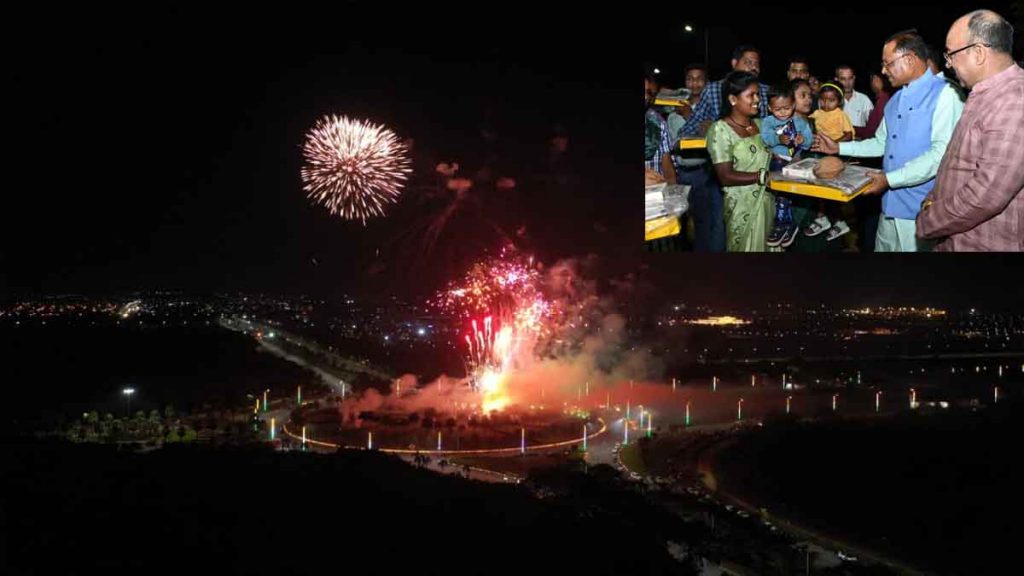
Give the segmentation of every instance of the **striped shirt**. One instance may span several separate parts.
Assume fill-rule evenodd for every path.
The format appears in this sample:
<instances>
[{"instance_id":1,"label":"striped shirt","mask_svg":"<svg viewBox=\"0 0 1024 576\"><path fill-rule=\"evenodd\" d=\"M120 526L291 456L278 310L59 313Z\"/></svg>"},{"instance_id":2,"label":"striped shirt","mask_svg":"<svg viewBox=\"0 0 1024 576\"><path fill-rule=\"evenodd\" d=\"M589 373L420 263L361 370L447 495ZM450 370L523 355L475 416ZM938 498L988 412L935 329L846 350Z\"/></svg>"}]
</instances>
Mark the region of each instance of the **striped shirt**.
<instances>
[{"instance_id":1,"label":"striped shirt","mask_svg":"<svg viewBox=\"0 0 1024 576\"><path fill-rule=\"evenodd\" d=\"M645 111L645 168L654 170L663 175L662 160L663 155L670 153L672 143L670 139L668 126L664 119L652 108Z\"/></svg>"},{"instance_id":2,"label":"striped shirt","mask_svg":"<svg viewBox=\"0 0 1024 576\"><path fill-rule=\"evenodd\" d=\"M939 239L937 251L1024 251L1024 70L1014 64L1005 70L975 85L969 95L961 117L939 168L934 189L925 200L917 221L917 235L927 239Z\"/></svg>"},{"instance_id":3,"label":"striped shirt","mask_svg":"<svg viewBox=\"0 0 1024 576\"><path fill-rule=\"evenodd\" d=\"M702 92L700 100L694 108L690 118L685 123L680 134L675 137L700 135L698 126L705 121L718 121L721 117L722 92L721 87L722 81L718 80L708 84ZM761 83L759 87L760 100L759 105L759 118L765 118L768 114L768 85Z\"/></svg>"}]
</instances>

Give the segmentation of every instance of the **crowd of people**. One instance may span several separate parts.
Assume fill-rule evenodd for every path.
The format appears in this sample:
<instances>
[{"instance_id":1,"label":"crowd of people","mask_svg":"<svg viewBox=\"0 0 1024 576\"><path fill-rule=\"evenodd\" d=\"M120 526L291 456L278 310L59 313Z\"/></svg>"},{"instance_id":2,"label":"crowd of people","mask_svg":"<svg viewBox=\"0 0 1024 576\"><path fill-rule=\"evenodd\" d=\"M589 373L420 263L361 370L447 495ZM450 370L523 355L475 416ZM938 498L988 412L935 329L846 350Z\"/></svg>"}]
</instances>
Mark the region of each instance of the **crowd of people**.
<instances>
[{"instance_id":1,"label":"crowd of people","mask_svg":"<svg viewBox=\"0 0 1024 576\"><path fill-rule=\"evenodd\" d=\"M835 66L832 82L818 82L804 57L789 58L786 82L772 87L760 81L761 53L755 46L741 45L731 53L731 71L724 78L708 82L707 67L695 63L685 69L685 91L665 91L652 74L645 75L645 182L649 184L664 182L689 185L689 218L693 251L784 251L800 245L826 249L837 241L849 250L906 252L933 251L1024 251L1024 70L1012 57L1013 28L1005 18L989 10L975 10L956 20L949 29L942 52L932 46L914 29L894 33L882 44L880 72L870 76L871 97L856 90L856 70L846 63ZM771 177L784 166L801 158L838 156L879 169L869 171L870 184L848 204L771 191ZM658 94L687 94L676 106L655 105ZM860 245L838 240L851 232L847 219L856 219ZM681 149L680 140L704 137L705 150ZM954 73L947 77L941 65Z\"/></svg>"}]
</instances>

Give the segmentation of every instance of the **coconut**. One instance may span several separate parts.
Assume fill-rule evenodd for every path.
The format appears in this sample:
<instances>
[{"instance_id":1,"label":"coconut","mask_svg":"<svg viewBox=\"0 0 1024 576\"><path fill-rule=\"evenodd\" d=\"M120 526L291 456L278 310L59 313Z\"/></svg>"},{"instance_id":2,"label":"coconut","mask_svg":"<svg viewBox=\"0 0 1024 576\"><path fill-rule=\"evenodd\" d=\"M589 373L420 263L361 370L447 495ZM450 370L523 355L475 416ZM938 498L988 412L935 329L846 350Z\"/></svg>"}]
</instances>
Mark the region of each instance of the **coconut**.
<instances>
[{"instance_id":1,"label":"coconut","mask_svg":"<svg viewBox=\"0 0 1024 576\"><path fill-rule=\"evenodd\" d=\"M831 179L836 177L842 173L845 168L845 164L839 159L835 157L830 156L820 159L813 171L816 177L822 179Z\"/></svg>"}]
</instances>

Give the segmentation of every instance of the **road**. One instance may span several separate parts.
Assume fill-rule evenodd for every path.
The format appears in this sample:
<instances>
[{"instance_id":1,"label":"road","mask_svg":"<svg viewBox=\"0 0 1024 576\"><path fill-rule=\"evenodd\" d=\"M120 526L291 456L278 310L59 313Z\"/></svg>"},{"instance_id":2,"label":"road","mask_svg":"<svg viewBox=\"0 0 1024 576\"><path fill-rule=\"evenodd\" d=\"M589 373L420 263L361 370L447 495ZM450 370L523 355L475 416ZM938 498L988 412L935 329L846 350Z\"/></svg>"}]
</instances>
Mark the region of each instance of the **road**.
<instances>
[{"instance_id":1,"label":"road","mask_svg":"<svg viewBox=\"0 0 1024 576\"><path fill-rule=\"evenodd\" d=\"M766 518L782 531L798 540L812 541L829 554L835 554L832 550L840 550L864 560L885 566L907 576L923 576L927 573L870 550L797 524L784 518L771 514ZM734 437L730 437L705 449L699 456L698 469L702 482L709 491L713 492L720 501L744 510L755 517L762 515L761 508L722 488L719 481L721 477L715 473L716 456L738 440Z\"/></svg>"}]
</instances>

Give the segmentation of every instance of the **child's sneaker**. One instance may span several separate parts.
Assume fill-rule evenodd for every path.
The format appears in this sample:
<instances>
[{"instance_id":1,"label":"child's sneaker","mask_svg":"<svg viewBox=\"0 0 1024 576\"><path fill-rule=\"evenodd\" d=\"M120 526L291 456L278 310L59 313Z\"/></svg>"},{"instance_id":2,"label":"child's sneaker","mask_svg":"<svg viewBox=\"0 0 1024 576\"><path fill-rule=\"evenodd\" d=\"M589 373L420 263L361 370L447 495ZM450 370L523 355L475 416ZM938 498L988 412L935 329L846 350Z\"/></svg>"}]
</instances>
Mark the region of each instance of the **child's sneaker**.
<instances>
[{"instance_id":1,"label":"child's sneaker","mask_svg":"<svg viewBox=\"0 0 1024 576\"><path fill-rule=\"evenodd\" d=\"M846 222L842 220L835 223L828 231L827 238L828 241L831 241L849 232L850 229Z\"/></svg>"},{"instance_id":2,"label":"child's sneaker","mask_svg":"<svg viewBox=\"0 0 1024 576\"><path fill-rule=\"evenodd\" d=\"M779 246L782 241L784 236L788 229L788 226L776 224L772 229L766 240L766 246L773 247Z\"/></svg>"},{"instance_id":3,"label":"child's sneaker","mask_svg":"<svg viewBox=\"0 0 1024 576\"><path fill-rule=\"evenodd\" d=\"M815 219L809 226L804 229L804 235L811 237L816 236L829 229L832 225L827 216L822 215Z\"/></svg>"},{"instance_id":4,"label":"child's sneaker","mask_svg":"<svg viewBox=\"0 0 1024 576\"><path fill-rule=\"evenodd\" d=\"M799 232L799 225L794 223L789 226L785 231L780 243L780 247L788 248L794 242L798 232Z\"/></svg>"}]
</instances>

